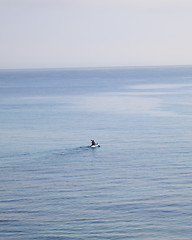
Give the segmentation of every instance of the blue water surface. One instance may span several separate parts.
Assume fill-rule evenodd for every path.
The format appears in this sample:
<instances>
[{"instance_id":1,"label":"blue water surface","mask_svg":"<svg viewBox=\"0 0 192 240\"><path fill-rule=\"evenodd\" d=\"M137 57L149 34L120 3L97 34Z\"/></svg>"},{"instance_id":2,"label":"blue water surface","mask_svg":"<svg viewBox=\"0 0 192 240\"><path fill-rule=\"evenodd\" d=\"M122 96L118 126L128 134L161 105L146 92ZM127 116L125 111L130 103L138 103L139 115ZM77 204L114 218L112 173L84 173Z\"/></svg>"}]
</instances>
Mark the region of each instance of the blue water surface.
<instances>
[{"instance_id":1,"label":"blue water surface","mask_svg":"<svg viewBox=\"0 0 192 240\"><path fill-rule=\"evenodd\" d=\"M191 240L192 232L192 116L192 66L174 66L166 67L105 68L99 69L55 69L33 70L0 70L0 77L0 218L0 240L35 240L72 239L77 240L94 239L113 240L118 239L157 240ZM98 141L102 147L95 149L88 148L91 139Z\"/></svg>"}]
</instances>

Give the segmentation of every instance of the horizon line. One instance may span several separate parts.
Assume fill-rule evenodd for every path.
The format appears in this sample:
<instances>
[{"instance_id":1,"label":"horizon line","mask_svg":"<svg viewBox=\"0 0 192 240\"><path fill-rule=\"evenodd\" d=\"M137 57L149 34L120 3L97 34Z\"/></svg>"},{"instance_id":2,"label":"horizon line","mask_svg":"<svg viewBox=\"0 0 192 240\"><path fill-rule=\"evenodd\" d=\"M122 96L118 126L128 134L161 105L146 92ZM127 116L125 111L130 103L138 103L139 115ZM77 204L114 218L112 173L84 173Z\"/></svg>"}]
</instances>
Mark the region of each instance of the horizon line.
<instances>
[{"instance_id":1,"label":"horizon line","mask_svg":"<svg viewBox=\"0 0 192 240\"><path fill-rule=\"evenodd\" d=\"M0 71L16 71L27 70L25 71L32 70L68 70L83 70L106 69L116 69L141 68L151 68L168 67L168 68L175 67L192 67L192 64L169 64L165 65L133 65L125 66L127 65L117 66L118 65L110 66L89 66L71 67L73 66L69 67L35 67L17 68L0 68Z\"/></svg>"}]
</instances>

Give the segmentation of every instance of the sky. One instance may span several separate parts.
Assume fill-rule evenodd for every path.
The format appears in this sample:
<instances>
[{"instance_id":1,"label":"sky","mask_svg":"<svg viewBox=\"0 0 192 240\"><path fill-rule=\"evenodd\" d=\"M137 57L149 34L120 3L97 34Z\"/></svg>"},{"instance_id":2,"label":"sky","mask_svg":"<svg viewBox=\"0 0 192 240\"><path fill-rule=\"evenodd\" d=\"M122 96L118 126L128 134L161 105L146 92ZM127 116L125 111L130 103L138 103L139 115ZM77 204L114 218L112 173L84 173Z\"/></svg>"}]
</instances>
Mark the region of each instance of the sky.
<instances>
[{"instance_id":1,"label":"sky","mask_svg":"<svg viewBox=\"0 0 192 240\"><path fill-rule=\"evenodd\" d=\"M80 67L102 67L125 66L143 66L166 65L192 65L192 0L0 0L0 69L35 68L57 68Z\"/></svg>"}]
</instances>

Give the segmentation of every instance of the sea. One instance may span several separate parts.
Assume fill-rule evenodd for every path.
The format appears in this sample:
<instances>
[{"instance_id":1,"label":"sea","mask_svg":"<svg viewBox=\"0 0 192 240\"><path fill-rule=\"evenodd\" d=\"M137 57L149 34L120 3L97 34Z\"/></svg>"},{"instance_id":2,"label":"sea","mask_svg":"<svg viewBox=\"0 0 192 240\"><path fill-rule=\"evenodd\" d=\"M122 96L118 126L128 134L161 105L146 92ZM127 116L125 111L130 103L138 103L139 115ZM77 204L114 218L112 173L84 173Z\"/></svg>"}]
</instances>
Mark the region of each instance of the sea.
<instances>
[{"instance_id":1,"label":"sea","mask_svg":"<svg viewBox=\"0 0 192 240\"><path fill-rule=\"evenodd\" d=\"M0 240L148 240L192 240L192 66L155 66L153 67L128 67L65 69L44 69L0 70ZM100 144L100 148L89 148L92 138Z\"/></svg>"}]
</instances>

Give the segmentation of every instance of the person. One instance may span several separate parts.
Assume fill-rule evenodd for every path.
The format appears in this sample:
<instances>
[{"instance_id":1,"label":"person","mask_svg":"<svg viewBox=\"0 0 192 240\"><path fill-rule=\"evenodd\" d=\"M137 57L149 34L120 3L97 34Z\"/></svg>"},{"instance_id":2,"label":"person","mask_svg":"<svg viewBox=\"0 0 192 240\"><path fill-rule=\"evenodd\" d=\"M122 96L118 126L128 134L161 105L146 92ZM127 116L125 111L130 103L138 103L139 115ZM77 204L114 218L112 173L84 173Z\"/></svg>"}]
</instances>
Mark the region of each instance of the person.
<instances>
[{"instance_id":1,"label":"person","mask_svg":"<svg viewBox=\"0 0 192 240\"><path fill-rule=\"evenodd\" d=\"M95 141L93 140L91 140L91 145L96 145Z\"/></svg>"}]
</instances>

